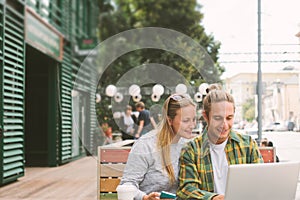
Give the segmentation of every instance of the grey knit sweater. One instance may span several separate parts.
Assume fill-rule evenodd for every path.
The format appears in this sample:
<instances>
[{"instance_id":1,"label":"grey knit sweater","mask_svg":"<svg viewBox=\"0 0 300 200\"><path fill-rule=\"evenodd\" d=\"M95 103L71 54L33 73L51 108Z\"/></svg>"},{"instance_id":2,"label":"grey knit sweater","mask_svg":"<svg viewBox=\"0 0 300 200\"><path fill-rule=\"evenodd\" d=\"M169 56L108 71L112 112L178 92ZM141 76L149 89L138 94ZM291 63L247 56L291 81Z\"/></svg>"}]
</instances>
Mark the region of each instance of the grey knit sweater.
<instances>
[{"instance_id":1,"label":"grey knit sweater","mask_svg":"<svg viewBox=\"0 0 300 200\"><path fill-rule=\"evenodd\" d=\"M152 192L158 192L165 191L173 193L177 193L176 192L178 185L178 180L175 184L171 185L168 177L167 173L162 166L161 156L161 152L157 147L157 131L153 130L143 136L135 142L133 146L129 155L122 179L120 184L131 184L137 187L138 191L134 199L137 200L141 200L143 196ZM171 158L176 180L178 179L179 163L178 163L181 150L183 146L188 140L181 138L177 144L171 144Z\"/></svg>"}]
</instances>

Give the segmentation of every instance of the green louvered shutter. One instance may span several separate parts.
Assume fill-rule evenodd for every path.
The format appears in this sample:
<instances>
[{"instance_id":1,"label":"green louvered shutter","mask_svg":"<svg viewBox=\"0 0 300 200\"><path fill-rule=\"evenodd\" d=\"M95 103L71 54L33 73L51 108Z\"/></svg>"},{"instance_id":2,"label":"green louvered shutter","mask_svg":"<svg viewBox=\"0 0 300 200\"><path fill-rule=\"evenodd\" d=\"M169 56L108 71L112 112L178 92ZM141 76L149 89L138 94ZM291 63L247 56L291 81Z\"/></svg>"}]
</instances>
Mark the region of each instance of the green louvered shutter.
<instances>
[{"instance_id":1,"label":"green louvered shutter","mask_svg":"<svg viewBox=\"0 0 300 200\"><path fill-rule=\"evenodd\" d=\"M85 61L84 64L86 65L84 73L81 73L86 77L83 77L82 82L82 86L88 94L87 96L87 100L89 105L86 107L89 109L87 113L87 119L86 121L90 124L86 125L89 127L89 131L86 138L85 139L87 148L88 148L90 152L88 153L91 153L95 155L97 151L97 145L98 147L97 141L95 135L95 129L97 126L96 112L95 103L95 95L97 83L98 73L92 63Z\"/></svg>"},{"instance_id":2,"label":"green louvered shutter","mask_svg":"<svg viewBox=\"0 0 300 200\"><path fill-rule=\"evenodd\" d=\"M97 122L95 104L95 94L97 83L98 73L92 63L90 63L87 61L81 62L77 59L73 59L74 64L73 67L74 76L74 80L76 80L75 85L76 90L80 92L82 101L86 101L85 108L86 108L85 115L85 130L81 134L82 138L79 138L84 141L84 146L90 153L95 155L97 150L97 140L95 136L96 132ZM77 71L80 69L80 72Z\"/></svg>"},{"instance_id":3,"label":"green louvered shutter","mask_svg":"<svg viewBox=\"0 0 300 200\"><path fill-rule=\"evenodd\" d=\"M60 144L60 163L64 163L69 161L72 157L72 99L71 95L72 87L72 71L71 58L70 54L71 50L65 44L64 49L64 54L63 61L61 65L60 82L60 95L61 93L60 99L61 103L60 104L61 121L61 125L60 129L61 131Z\"/></svg>"},{"instance_id":4,"label":"green louvered shutter","mask_svg":"<svg viewBox=\"0 0 300 200\"><path fill-rule=\"evenodd\" d=\"M91 74L90 83L90 123L90 133L93 133L91 134L90 135L90 149L94 150L93 151L94 156L97 152L97 146L98 148L99 144L97 144L97 137L96 128L98 123L97 122L95 98L95 94L97 83L97 78L98 73L94 67L89 68L91 69L90 74Z\"/></svg>"},{"instance_id":5,"label":"green louvered shutter","mask_svg":"<svg viewBox=\"0 0 300 200\"><path fill-rule=\"evenodd\" d=\"M1 78L0 82L1 93L0 100L1 116L0 121L2 129L1 137L0 138L1 156L0 160L1 168L0 172L1 184L13 181L24 175L24 117L25 75L25 69L24 64L25 59L24 28L24 21L23 14L20 13L8 6L3 7L1 4L1 23L0 32L1 54Z\"/></svg>"},{"instance_id":6,"label":"green louvered shutter","mask_svg":"<svg viewBox=\"0 0 300 200\"><path fill-rule=\"evenodd\" d=\"M77 12L73 12L72 14L71 6L72 8L72 3L77 2L75 1L70 0L66 0L62 2L62 27L64 35L66 40L70 41L71 39L71 35L72 15Z\"/></svg>"}]
</instances>

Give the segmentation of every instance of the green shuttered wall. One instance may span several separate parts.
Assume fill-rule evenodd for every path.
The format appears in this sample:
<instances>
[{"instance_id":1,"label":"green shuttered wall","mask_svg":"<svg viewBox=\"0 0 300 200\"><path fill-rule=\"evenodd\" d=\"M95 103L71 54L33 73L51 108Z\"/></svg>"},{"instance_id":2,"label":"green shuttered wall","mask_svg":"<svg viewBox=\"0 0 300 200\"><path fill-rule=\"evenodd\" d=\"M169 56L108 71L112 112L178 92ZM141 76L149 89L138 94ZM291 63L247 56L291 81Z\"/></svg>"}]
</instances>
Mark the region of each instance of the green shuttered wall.
<instances>
[{"instance_id":1,"label":"green shuttered wall","mask_svg":"<svg viewBox=\"0 0 300 200\"><path fill-rule=\"evenodd\" d=\"M50 153L54 156L54 160L53 166L59 165L76 159L72 153L72 125L72 98L71 94L76 75L83 58L74 53L74 47L78 38L94 36L97 25L97 5L96 0L67 0L63 1L57 0L50 1L49 8L49 14L44 15L38 6L43 1L25 1L18 0L14 1L0 1L0 149L0 185L13 181L24 175L25 149L24 150L25 126L25 81L26 77L25 70L25 52L26 46L24 36L25 31L24 22L24 4L34 10L50 24L64 35L63 54L63 60L58 63L60 66L57 73L58 85L57 92L58 102L58 118L56 126L58 135L53 136L54 144L54 151ZM94 129L97 125L95 113L95 97L94 95L96 78L91 75L97 74L91 66L90 70L85 71L85 76L80 83L81 92L87 94L85 111L86 110L84 130L82 134L86 141L86 148L92 151L96 149L94 138ZM90 27L86 27L86 23L77 23L77 11L82 8L86 10L79 16L90 24L91 23ZM80 156L85 155L84 147L80 146Z\"/></svg>"},{"instance_id":2,"label":"green shuttered wall","mask_svg":"<svg viewBox=\"0 0 300 200\"><path fill-rule=\"evenodd\" d=\"M2 148L0 158L1 165L2 169L0 171L1 184L9 182L18 178L19 177L24 175L24 105L24 99L25 93L24 89L25 77L25 64L24 23L23 13L21 14L8 6L1 5L0 12L0 40L0 48L1 78L0 83L4 83L0 85L1 91L1 104L0 106L2 115L0 121L2 127L0 140L2 144L0 146Z\"/></svg>"},{"instance_id":3,"label":"green shuttered wall","mask_svg":"<svg viewBox=\"0 0 300 200\"><path fill-rule=\"evenodd\" d=\"M72 87L72 69L70 52L70 48L66 45L64 47L64 54L63 61L61 65L60 80L60 103L59 108L60 106L61 121L61 125L60 130L61 128L60 149L60 163L64 163L71 159L72 155L72 99L71 95Z\"/></svg>"}]
</instances>

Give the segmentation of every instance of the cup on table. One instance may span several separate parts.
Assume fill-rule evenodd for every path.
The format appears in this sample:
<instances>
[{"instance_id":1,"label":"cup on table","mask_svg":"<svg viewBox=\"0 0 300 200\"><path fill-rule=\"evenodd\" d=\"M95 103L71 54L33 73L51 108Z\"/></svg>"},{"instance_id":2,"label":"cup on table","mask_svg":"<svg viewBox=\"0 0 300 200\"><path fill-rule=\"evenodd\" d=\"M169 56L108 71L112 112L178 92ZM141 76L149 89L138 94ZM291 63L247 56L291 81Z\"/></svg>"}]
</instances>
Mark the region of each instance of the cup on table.
<instances>
[{"instance_id":1,"label":"cup on table","mask_svg":"<svg viewBox=\"0 0 300 200\"><path fill-rule=\"evenodd\" d=\"M125 184L121 185L118 185L116 189L117 190L118 200L133 200L136 193L137 188L134 186L130 184Z\"/></svg>"}]
</instances>

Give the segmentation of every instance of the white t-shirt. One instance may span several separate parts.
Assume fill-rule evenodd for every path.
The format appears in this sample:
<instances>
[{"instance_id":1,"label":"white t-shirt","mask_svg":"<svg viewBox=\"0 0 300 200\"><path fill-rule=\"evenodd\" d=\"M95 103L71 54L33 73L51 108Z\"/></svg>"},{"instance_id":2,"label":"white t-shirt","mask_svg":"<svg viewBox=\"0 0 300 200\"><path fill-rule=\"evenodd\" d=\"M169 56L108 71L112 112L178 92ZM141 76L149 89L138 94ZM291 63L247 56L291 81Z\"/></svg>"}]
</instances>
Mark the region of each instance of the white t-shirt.
<instances>
[{"instance_id":1,"label":"white t-shirt","mask_svg":"<svg viewBox=\"0 0 300 200\"><path fill-rule=\"evenodd\" d=\"M124 120L123 122L126 127L126 133L131 133L134 126L134 122L131 116L132 115L128 115L124 114L123 120Z\"/></svg>"},{"instance_id":2,"label":"white t-shirt","mask_svg":"<svg viewBox=\"0 0 300 200\"><path fill-rule=\"evenodd\" d=\"M210 143L210 151L212 163L214 178L214 192L224 195L225 194L226 184L227 175L228 169L228 164L225 151L225 147L227 143L227 140L221 144L215 145L217 144Z\"/></svg>"}]
</instances>

